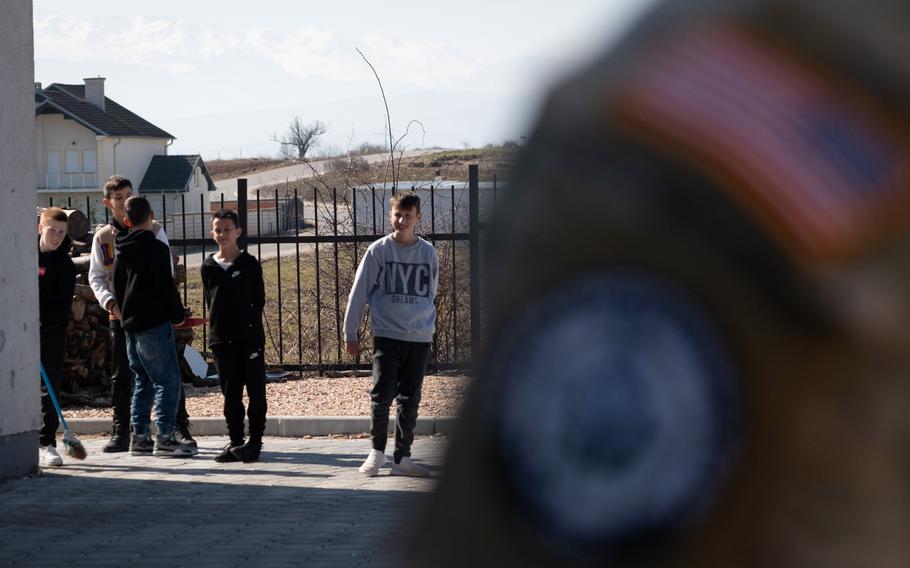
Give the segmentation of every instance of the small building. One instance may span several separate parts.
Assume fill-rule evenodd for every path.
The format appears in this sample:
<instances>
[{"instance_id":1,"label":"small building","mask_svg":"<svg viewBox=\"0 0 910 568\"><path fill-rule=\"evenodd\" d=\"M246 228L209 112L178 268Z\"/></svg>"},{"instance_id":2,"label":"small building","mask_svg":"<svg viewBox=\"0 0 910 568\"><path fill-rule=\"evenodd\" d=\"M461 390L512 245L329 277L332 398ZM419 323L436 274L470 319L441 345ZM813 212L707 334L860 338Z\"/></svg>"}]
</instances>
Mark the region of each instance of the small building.
<instances>
[{"instance_id":1,"label":"small building","mask_svg":"<svg viewBox=\"0 0 910 568\"><path fill-rule=\"evenodd\" d=\"M271 235L295 229L295 220L298 229L303 227L308 222L304 215L305 207L304 201L298 198L296 204L293 196L285 196L277 200L273 199L255 201L257 200L247 200L247 223L246 234L250 236ZM211 213L223 208L238 211L238 201L213 201L210 207Z\"/></svg>"},{"instance_id":2,"label":"small building","mask_svg":"<svg viewBox=\"0 0 910 568\"><path fill-rule=\"evenodd\" d=\"M200 227L207 229L209 217L209 192L215 190L215 185L199 155L155 155L152 159L138 187L140 193L149 196L156 218L165 224L170 239L189 238L200 233Z\"/></svg>"}]
</instances>

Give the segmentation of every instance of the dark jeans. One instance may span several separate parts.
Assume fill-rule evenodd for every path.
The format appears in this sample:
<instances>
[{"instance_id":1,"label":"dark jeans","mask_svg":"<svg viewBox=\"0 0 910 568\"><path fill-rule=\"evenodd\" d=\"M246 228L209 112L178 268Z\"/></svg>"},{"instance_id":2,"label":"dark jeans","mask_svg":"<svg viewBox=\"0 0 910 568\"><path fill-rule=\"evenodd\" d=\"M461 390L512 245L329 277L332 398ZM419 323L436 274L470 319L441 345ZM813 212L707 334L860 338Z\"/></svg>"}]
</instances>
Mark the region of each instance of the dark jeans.
<instances>
[{"instance_id":1,"label":"dark jeans","mask_svg":"<svg viewBox=\"0 0 910 568\"><path fill-rule=\"evenodd\" d=\"M126 338L130 367L136 376L132 401L131 416L131 424L133 431L138 433L147 432L149 428L151 407L154 401L156 409L156 424L160 435L165 436L170 435L174 430L178 404L181 397L181 375L177 355L173 328L169 321L158 326L139 332L126 332Z\"/></svg>"},{"instance_id":2,"label":"dark jeans","mask_svg":"<svg viewBox=\"0 0 910 568\"><path fill-rule=\"evenodd\" d=\"M214 361L219 377L221 389L224 396L224 404L223 408L232 445L239 445L244 439L244 418L243 391L245 385L249 401L248 413L250 441L261 441L265 429L267 408L265 381L264 353L262 346L244 346L236 344L219 344L212 346Z\"/></svg>"},{"instance_id":3,"label":"dark jeans","mask_svg":"<svg viewBox=\"0 0 910 568\"><path fill-rule=\"evenodd\" d=\"M111 400L113 409L113 419L114 427L122 432L127 432L129 429L134 376L129 364L125 334L119 320L110 320L110 331L112 350ZM177 411L176 424L183 426L188 425L189 419L185 404L185 397L181 380L180 391L180 399Z\"/></svg>"},{"instance_id":4,"label":"dark jeans","mask_svg":"<svg viewBox=\"0 0 910 568\"><path fill-rule=\"evenodd\" d=\"M397 462L401 457L410 456L410 449L414 438L413 433L417 419L423 379L427 366L430 344L410 342L381 337L374 337L373 362L373 386L371 392L371 433L373 448L385 452L388 434L389 409L393 400L397 401L397 421L395 435L395 448L394 457Z\"/></svg>"},{"instance_id":5,"label":"dark jeans","mask_svg":"<svg viewBox=\"0 0 910 568\"><path fill-rule=\"evenodd\" d=\"M57 330L49 331L42 330L40 334L40 360L50 381L58 400L63 373L66 345L66 326ZM55 408L46 390L43 380L39 373L38 379L41 386L41 399L42 423L39 440L41 446L56 446L56 434L59 424L59 419Z\"/></svg>"}]
</instances>

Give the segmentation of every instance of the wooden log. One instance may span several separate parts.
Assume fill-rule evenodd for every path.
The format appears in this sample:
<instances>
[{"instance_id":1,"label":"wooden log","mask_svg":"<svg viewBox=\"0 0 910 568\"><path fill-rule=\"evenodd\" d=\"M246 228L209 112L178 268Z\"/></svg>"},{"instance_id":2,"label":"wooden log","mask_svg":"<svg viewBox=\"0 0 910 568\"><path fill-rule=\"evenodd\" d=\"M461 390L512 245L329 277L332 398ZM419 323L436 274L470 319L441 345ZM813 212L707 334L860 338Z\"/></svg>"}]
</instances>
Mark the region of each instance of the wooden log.
<instances>
[{"instance_id":1,"label":"wooden log","mask_svg":"<svg viewBox=\"0 0 910 568\"><path fill-rule=\"evenodd\" d=\"M107 343L102 341L97 343L92 353L90 358L90 362L93 367L98 367L103 365L107 352Z\"/></svg>"},{"instance_id":2,"label":"wooden log","mask_svg":"<svg viewBox=\"0 0 910 568\"><path fill-rule=\"evenodd\" d=\"M77 295L74 295L72 303L72 316L75 321L80 321L85 318L86 310L86 303L84 299Z\"/></svg>"},{"instance_id":3,"label":"wooden log","mask_svg":"<svg viewBox=\"0 0 910 568\"><path fill-rule=\"evenodd\" d=\"M101 325L108 326L107 322L109 318L108 312L97 303L87 304L87 313L92 316L96 318L98 324Z\"/></svg>"},{"instance_id":4,"label":"wooden log","mask_svg":"<svg viewBox=\"0 0 910 568\"><path fill-rule=\"evenodd\" d=\"M87 275L90 267L90 254L84 255L73 257L72 260L76 268L77 275Z\"/></svg>"},{"instance_id":5,"label":"wooden log","mask_svg":"<svg viewBox=\"0 0 910 568\"><path fill-rule=\"evenodd\" d=\"M97 300L90 286L86 285L77 284L75 288L75 295L80 297L88 304L98 304Z\"/></svg>"}]
</instances>

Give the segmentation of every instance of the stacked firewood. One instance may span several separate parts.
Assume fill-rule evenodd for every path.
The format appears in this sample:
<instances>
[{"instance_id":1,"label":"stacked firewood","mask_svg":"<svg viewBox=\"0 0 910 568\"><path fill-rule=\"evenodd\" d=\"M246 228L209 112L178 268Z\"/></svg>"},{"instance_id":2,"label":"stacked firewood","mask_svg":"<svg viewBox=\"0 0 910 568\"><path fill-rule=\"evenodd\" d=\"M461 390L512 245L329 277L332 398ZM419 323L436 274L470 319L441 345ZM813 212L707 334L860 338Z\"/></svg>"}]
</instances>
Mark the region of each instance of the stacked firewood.
<instances>
[{"instance_id":1,"label":"stacked firewood","mask_svg":"<svg viewBox=\"0 0 910 568\"><path fill-rule=\"evenodd\" d=\"M89 253L73 258L76 269L76 286L68 330L63 382L61 386L61 397L65 402L94 406L106 406L110 405L111 348L108 313L98 302L88 283ZM184 345L192 343L194 336L193 328L175 330L178 347L178 353L182 354ZM178 285L186 280L185 265L176 265L175 280ZM185 381L192 381L192 376L185 364L181 364Z\"/></svg>"}]
</instances>

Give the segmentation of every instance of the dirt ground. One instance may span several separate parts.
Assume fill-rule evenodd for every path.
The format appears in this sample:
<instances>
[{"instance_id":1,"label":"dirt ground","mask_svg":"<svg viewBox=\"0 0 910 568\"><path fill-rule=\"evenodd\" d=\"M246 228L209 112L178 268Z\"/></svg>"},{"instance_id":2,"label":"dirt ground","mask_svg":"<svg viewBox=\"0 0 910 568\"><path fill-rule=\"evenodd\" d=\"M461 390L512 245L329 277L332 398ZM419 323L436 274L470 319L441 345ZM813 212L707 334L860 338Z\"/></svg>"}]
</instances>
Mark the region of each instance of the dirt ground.
<instances>
[{"instance_id":1,"label":"dirt ground","mask_svg":"<svg viewBox=\"0 0 910 568\"><path fill-rule=\"evenodd\" d=\"M313 377L267 384L268 414L274 416L370 416L369 391L373 382L370 377ZM453 416L457 414L470 378L463 376L427 376L424 380L420 410L421 416ZM187 410L191 417L212 417L223 416L223 398L218 387L194 387L187 384L185 388L187 397ZM63 410L67 418L108 418L111 414L110 408L68 407Z\"/></svg>"}]
</instances>

